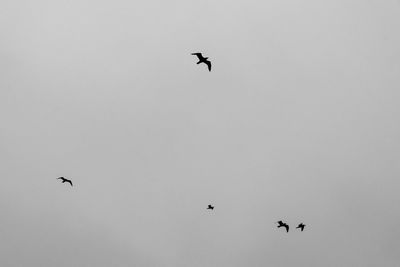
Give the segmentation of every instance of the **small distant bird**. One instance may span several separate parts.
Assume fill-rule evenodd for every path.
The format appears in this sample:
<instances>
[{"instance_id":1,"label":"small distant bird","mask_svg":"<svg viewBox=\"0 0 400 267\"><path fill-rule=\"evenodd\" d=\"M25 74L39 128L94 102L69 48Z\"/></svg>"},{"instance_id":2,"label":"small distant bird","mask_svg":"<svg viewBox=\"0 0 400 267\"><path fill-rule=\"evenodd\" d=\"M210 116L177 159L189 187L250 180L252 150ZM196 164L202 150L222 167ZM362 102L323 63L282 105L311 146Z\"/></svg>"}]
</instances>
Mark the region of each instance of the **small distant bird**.
<instances>
[{"instance_id":1,"label":"small distant bird","mask_svg":"<svg viewBox=\"0 0 400 267\"><path fill-rule=\"evenodd\" d=\"M210 205L208 205L207 209L213 210L214 208L214 206Z\"/></svg>"},{"instance_id":2,"label":"small distant bird","mask_svg":"<svg viewBox=\"0 0 400 267\"><path fill-rule=\"evenodd\" d=\"M285 223L284 223L281 221L276 222L278 223L278 227L277 225L278 228L283 227L285 228L288 233L289 231L289 225Z\"/></svg>"},{"instance_id":3,"label":"small distant bird","mask_svg":"<svg viewBox=\"0 0 400 267\"><path fill-rule=\"evenodd\" d=\"M64 183L66 183L64 182L70 183L71 186L73 186L72 181L63 177L60 177L56 179L61 179L63 184Z\"/></svg>"},{"instance_id":4,"label":"small distant bird","mask_svg":"<svg viewBox=\"0 0 400 267\"><path fill-rule=\"evenodd\" d=\"M303 231L305 226L307 226L305 224L301 223L296 227L296 229L298 228L302 229L300 230Z\"/></svg>"},{"instance_id":5,"label":"small distant bird","mask_svg":"<svg viewBox=\"0 0 400 267\"><path fill-rule=\"evenodd\" d=\"M208 66L208 70L211 71L211 63L208 59L208 57L203 57L202 53L193 53L190 55L196 55L198 57L199 61L198 60L197 64L204 63Z\"/></svg>"}]
</instances>

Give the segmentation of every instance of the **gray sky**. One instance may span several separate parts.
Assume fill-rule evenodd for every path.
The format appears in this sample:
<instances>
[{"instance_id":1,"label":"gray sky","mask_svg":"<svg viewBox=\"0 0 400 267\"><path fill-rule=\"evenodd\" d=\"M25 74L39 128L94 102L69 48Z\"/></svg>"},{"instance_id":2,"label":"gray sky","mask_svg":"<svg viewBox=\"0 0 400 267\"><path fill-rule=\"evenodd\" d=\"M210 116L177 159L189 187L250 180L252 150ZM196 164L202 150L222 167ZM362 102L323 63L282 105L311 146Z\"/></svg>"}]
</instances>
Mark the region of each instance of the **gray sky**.
<instances>
[{"instance_id":1,"label":"gray sky","mask_svg":"<svg viewBox=\"0 0 400 267\"><path fill-rule=\"evenodd\" d=\"M337 0L333 1L307 0L238 1L226 0L178 1L91 1L21 1L3 0L0 4L0 211L0 266L89 266L169 266L173 267L292 266L400 266L399 161L400 157L400 86L400 3L396 1ZM308 225L304 232L291 231L287 235L273 223L282 218L293 227L301 221ZM192 52L202 52L213 61L213 69L210 74L204 65L196 65ZM72 188L56 180L61 175L75 182ZM210 202L216 207L212 213L205 209Z\"/></svg>"}]
</instances>

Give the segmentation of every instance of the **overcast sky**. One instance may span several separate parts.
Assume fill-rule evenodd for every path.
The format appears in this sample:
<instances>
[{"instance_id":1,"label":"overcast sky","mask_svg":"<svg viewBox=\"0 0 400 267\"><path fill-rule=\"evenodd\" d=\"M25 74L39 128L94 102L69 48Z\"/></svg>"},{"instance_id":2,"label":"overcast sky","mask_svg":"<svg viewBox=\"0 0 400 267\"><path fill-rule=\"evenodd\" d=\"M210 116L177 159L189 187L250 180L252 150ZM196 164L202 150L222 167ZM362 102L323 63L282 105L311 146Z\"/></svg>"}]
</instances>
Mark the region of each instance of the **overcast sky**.
<instances>
[{"instance_id":1,"label":"overcast sky","mask_svg":"<svg viewBox=\"0 0 400 267\"><path fill-rule=\"evenodd\" d=\"M156 267L333 266L400 266L400 122L400 2L393 0L282 0L206 0L196 1L180 0L113 1L97 0L23 1L1 0L0 8L0 265L6 267L80 267L141 266ZM213 70L209 72L204 64L198 66L192 52L201 52L213 62ZM288 234L276 227L276 220L285 220L292 228ZM73 181L74 188L55 179L63 175ZM307 225L303 233L293 229L301 221ZM216 206L213 211L206 211L208 203Z\"/></svg>"}]
</instances>

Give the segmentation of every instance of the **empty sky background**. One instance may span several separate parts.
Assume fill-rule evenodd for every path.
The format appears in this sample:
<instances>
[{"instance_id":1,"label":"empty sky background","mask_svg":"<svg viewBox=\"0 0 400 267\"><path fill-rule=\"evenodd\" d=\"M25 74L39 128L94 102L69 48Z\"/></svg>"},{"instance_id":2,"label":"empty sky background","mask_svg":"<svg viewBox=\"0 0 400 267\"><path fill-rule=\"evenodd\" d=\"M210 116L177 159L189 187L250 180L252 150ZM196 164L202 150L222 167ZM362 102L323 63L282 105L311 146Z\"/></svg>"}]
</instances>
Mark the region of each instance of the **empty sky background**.
<instances>
[{"instance_id":1,"label":"empty sky background","mask_svg":"<svg viewBox=\"0 0 400 267\"><path fill-rule=\"evenodd\" d=\"M72 267L117 266L219 267L230 266L399 266L400 262L400 123L400 2L392 0L306 0L235 1L229 0L173 1L108 1L100 0L22 1L2 0L0 7L0 266ZM303 233L293 230L287 234L274 223L281 218L293 227L303 221L307 226ZM202 52L213 61L213 69L210 74L204 65L197 65L192 52ZM74 187L58 182L59 175L72 179ZM211 202L216 208L211 213L205 209Z\"/></svg>"}]
</instances>

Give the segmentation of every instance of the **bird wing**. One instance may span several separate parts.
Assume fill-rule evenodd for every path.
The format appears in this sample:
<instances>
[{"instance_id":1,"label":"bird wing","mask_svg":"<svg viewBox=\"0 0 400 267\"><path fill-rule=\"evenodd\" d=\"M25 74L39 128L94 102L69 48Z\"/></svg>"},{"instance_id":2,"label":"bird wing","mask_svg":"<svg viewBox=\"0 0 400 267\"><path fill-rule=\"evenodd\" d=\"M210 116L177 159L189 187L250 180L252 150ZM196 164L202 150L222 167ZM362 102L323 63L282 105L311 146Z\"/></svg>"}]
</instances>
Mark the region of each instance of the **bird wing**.
<instances>
[{"instance_id":1,"label":"bird wing","mask_svg":"<svg viewBox=\"0 0 400 267\"><path fill-rule=\"evenodd\" d=\"M285 224L286 231L289 232L289 225Z\"/></svg>"},{"instance_id":2,"label":"bird wing","mask_svg":"<svg viewBox=\"0 0 400 267\"><path fill-rule=\"evenodd\" d=\"M201 53L193 53L190 55L196 55L197 56L199 60L203 60L204 58Z\"/></svg>"},{"instance_id":3,"label":"bird wing","mask_svg":"<svg viewBox=\"0 0 400 267\"><path fill-rule=\"evenodd\" d=\"M72 187L73 185L71 180L67 180L68 184L69 182Z\"/></svg>"},{"instance_id":4,"label":"bird wing","mask_svg":"<svg viewBox=\"0 0 400 267\"><path fill-rule=\"evenodd\" d=\"M208 70L211 71L211 62L207 60L206 59L205 63L208 67Z\"/></svg>"}]
</instances>

